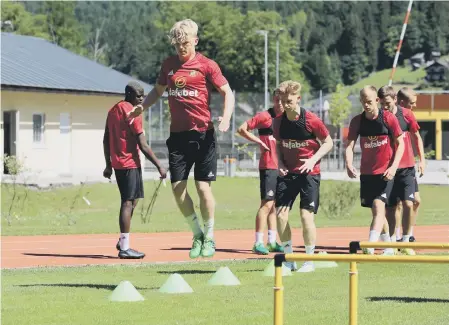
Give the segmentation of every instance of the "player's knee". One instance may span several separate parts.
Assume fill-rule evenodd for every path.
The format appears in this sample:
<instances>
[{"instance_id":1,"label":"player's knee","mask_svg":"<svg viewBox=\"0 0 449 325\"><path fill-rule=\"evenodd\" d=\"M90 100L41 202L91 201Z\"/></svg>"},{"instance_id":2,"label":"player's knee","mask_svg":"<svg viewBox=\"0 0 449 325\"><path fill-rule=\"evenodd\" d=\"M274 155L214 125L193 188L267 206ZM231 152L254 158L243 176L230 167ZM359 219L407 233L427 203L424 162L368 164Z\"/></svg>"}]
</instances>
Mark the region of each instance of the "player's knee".
<instances>
[{"instance_id":1,"label":"player's knee","mask_svg":"<svg viewBox=\"0 0 449 325\"><path fill-rule=\"evenodd\" d=\"M269 213L274 206L274 200L262 200L260 208L268 213Z\"/></svg>"},{"instance_id":2,"label":"player's knee","mask_svg":"<svg viewBox=\"0 0 449 325\"><path fill-rule=\"evenodd\" d=\"M187 187L187 184L184 182L176 182L172 184L172 191L176 199L183 197L185 195Z\"/></svg>"},{"instance_id":3,"label":"player's knee","mask_svg":"<svg viewBox=\"0 0 449 325\"><path fill-rule=\"evenodd\" d=\"M276 212L277 219L281 222L285 222L284 223L288 222L288 210L284 209L284 207L279 207Z\"/></svg>"},{"instance_id":4,"label":"player's knee","mask_svg":"<svg viewBox=\"0 0 449 325\"><path fill-rule=\"evenodd\" d=\"M407 208L408 209L413 209L414 205L414 202L412 201L406 200L404 201L403 202L403 206Z\"/></svg>"},{"instance_id":5,"label":"player's knee","mask_svg":"<svg viewBox=\"0 0 449 325\"><path fill-rule=\"evenodd\" d=\"M129 209L133 209L134 205L133 207L133 201L129 200L122 200L122 204L121 202L123 208Z\"/></svg>"},{"instance_id":6,"label":"player's knee","mask_svg":"<svg viewBox=\"0 0 449 325\"><path fill-rule=\"evenodd\" d=\"M419 195L416 195L415 198L414 203L413 201L414 207L416 209L420 206L421 202L421 199Z\"/></svg>"},{"instance_id":7,"label":"player's knee","mask_svg":"<svg viewBox=\"0 0 449 325\"><path fill-rule=\"evenodd\" d=\"M196 183L196 187L198 192L198 194L201 200L211 200L213 199L212 190L210 182L197 181Z\"/></svg>"}]
</instances>

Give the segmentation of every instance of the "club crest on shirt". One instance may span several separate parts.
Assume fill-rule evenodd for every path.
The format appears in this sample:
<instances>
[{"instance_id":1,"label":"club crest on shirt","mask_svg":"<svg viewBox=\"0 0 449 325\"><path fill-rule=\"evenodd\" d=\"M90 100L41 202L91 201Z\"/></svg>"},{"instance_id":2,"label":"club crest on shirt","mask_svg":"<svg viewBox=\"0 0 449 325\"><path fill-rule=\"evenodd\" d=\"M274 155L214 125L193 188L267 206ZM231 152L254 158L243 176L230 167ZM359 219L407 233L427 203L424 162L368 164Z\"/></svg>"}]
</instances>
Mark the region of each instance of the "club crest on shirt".
<instances>
[{"instance_id":1,"label":"club crest on shirt","mask_svg":"<svg viewBox=\"0 0 449 325\"><path fill-rule=\"evenodd\" d=\"M191 71L190 70L189 76L193 77L197 75L197 71L195 70Z\"/></svg>"}]
</instances>

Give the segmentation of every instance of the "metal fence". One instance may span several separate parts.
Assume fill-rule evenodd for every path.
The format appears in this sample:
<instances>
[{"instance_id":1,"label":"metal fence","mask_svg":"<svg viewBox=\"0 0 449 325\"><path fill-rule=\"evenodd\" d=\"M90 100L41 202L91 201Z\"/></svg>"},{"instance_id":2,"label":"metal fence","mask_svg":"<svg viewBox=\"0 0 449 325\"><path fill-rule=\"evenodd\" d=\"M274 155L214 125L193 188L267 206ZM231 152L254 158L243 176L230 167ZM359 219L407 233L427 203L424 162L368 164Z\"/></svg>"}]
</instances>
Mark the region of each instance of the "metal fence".
<instances>
[{"instance_id":1,"label":"metal fence","mask_svg":"<svg viewBox=\"0 0 449 325\"><path fill-rule=\"evenodd\" d=\"M260 154L258 145L248 141L237 134L238 127L258 112L265 110L264 103L264 93L240 93L234 92L236 100L235 110L231 122L230 130L225 133L217 132L218 152L218 169L222 172L225 168L224 162L227 157L236 159L236 169L244 171L257 171ZM334 149L324 157L321 162L322 171L337 171L345 169L344 160L344 147L340 138L334 138L339 134L338 129L331 125L329 117L330 101L330 95L324 95L314 98L306 94L302 100L301 105L319 116L328 127L334 140ZM168 159L168 152L165 141L169 136L170 116L167 97L162 97L145 115L145 128L150 145L158 158L165 163ZM217 131L218 127L218 118L222 113L223 100L220 94L214 93L211 97L211 105L212 119ZM348 125L351 118L361 110L357 97L351 96L349 98L353 104L353 112L344 124ZM359 163L359 155L357 151L354 158L356 168ZM150 162L146 161L145 169L154 169Z\"/></svg>"}]
</instances>

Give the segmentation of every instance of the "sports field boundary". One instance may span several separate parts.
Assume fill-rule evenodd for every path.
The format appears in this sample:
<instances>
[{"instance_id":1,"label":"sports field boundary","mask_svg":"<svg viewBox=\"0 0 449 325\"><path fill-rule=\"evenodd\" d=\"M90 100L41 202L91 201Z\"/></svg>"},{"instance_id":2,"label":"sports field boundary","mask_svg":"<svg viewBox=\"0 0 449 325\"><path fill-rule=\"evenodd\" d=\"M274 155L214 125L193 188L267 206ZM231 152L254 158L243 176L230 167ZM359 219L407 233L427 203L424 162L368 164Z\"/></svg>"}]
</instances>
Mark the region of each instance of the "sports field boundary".
<instances>
[{"instance_id":1,"label":"sports field boundary","mask_svg":"<svg viewBox=\"0 0 449 325\"><path fill-rule=\"evenodd\" d=\"M1 269L12 269L42 267L69 266L140 264L185 263L199 261L220 261L262 259L272 259L275 254L263 255L257 255L251 252L254 240L254 230L216 230L215 235L217 243L216 255L211 259L201 259L193 260L189 259L188 253L191 246L192 234L188 232L174 232L140 233L131 234L130 241L132 247L145 253L146 257L141 260L123 260L118 258L115 246L119 234L65 235L35 236L7 236L1 238ZM348 253L348 241L363 241L367 239L370 227L365 227L335 227L317 228L317 247L316 252L323 251L330 253ZM415 226L414 234L418 241L449 242L449 225ZM304 245L300 228L292 229L294 253L304 252ZM433 251L426 250L426 254Z\"/></svg>"}]
</instances>

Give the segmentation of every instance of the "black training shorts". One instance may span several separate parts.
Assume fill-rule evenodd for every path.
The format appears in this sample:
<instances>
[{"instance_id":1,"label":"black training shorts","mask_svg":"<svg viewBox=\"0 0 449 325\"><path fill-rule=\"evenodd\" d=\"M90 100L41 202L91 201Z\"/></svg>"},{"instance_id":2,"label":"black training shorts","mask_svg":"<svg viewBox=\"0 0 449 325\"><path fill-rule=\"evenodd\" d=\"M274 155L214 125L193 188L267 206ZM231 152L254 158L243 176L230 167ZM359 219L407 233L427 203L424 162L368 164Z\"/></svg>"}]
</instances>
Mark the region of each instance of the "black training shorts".
<instances>
[{"instance_id":1,"label":"black training shorts","mask_svg":"<svg viewBox=\"0 0 449 325\"><path fill-rule=\"evenodd\" d=\"M174 133L172 132L166 142L169 153L169 167L171 182L175 182L188 179L191 168L195 163L194 172L194 178L198 181L216 181L217 165L216 138L214 128L204 132L193 131L195 130Z\"/></svg>"},{"instance_id":2,"label":"black training shorts","mask_svg":"<svg viewBox=\"0 0 449 325\"><path fill-rule=\"evenodd\" d=\"M263 170L259 170L260 178L260 194L261 200L273 201L275 198L277 184L277 180L279 175L279 171L278 170L268 169L261 169Z\"/></svg>"},{"instance_id":3,"label":"black training shorts","mask_svg":"<svg viewBox=\"0 0 449 325\"><path fill-rule=\"evenodd\" d=\"M287 206L291 209L296 198L300 193L300 209L304 209L312 211L316 214L318 212L319 204L320 174L315 175L303 174L298 174L289 173L285 177L278 177L275 207L283 207Z\"/></svg>"},{"instance_id":4,"label":"black training shorts","mask_svg":"<svg viewBox=\"0 0 449 325\"><path fill-rule=\"evenodd\" d=\"M384 177L381 173L377 175L360 175L360 194L361 206L364 207L371 208L375 199L379 199L386 204L390 196L393 186L393 180L388 181L384 180Z\"/></svg>"},{"instance_id":5,"label":"black training shorts","mask_svg":"<svg viewBox=\"0 0 449 325\"><path fill-rule=\"evenodd\" d=\"M120 193L122 201L135 200L144 197L144 190L141 167L137 168L127 169L114 169L116 179L117 183Z\"/></svg>"},{"instance_id":6,"label":"black training shorts","mask_svg":"<svg viewBox=\"0 0 449 325\"><path fill-rule=\"evenodd\" d=\"M392 190L388 201L387 206L392 207L396 206L398 201L403 201L408 200L413 202L415 201L414 194L416 192L415 187L416 178L415 177L415 167L410 167L408 168L403 168L397 169L397 171L394 178L394 182Z\"/></svg>"}]
</instances>

